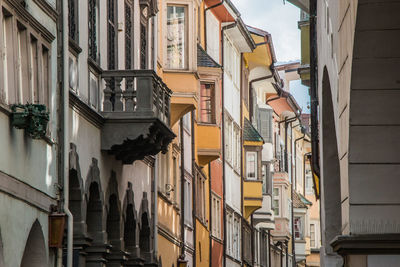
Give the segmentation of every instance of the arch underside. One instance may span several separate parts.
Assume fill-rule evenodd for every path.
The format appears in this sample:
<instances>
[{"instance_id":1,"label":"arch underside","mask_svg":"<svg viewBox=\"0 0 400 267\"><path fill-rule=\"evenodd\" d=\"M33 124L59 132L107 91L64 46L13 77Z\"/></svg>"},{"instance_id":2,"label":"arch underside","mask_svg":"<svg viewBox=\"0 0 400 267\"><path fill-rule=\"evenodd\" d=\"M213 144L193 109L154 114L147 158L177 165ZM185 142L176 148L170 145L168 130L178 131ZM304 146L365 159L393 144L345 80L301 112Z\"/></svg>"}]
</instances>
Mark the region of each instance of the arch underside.
<instances>
[{"instance_id":1,"label":"arch underside","mask_svg":"<svg viewBox=\"0 0 400 267\"><path fill-rule=\"evenodd\" d=\"M348 187L348 195L349 199L348 216L349 232L353 234L375 234L400 233L400 197L398 193L400 170L400 103L400 76L399 72L400 60L400 1L365 1L359 0L355 30L351 80L349 122Z\"/></svg>"}]
</instances>

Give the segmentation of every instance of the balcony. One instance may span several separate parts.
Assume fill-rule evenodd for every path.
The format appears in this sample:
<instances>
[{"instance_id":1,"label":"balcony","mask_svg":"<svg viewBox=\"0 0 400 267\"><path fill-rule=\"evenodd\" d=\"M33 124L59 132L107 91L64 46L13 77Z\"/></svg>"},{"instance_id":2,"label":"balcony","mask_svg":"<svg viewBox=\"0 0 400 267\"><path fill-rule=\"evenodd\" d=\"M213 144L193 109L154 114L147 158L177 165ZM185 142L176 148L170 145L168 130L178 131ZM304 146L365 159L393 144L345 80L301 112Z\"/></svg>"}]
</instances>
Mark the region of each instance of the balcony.
<instances>
[{"instance_id":1,"label":"balcony","mask_svg":"<svg viewBox=\"0 0 400 267\"><path fill-rule=\"evenodd\" d=\"M218 159L221 154L221 130L219 126L215 124L204 124L200 123L196 125L196 132L197 156L199 165L202 166L206 165L212 161Z\"/></svg>"},{"instance_id":2,"label":"balcony","mask_svg":"<svg viewBox=\"0 0 400 267\"><path fill-rule=\"evenodd\" d=\"M169 127L170 123L170 103L171 91L152 70L111 70L102 72L102 78L105 83L103 107L102 114L105 120L102 128L101 145L102 150L107 151L125 164L130 164L136 160L140 160L149 155L154 155L160 152L166 153L169 144L175 136Z\"/></svg>"}]
</instances>

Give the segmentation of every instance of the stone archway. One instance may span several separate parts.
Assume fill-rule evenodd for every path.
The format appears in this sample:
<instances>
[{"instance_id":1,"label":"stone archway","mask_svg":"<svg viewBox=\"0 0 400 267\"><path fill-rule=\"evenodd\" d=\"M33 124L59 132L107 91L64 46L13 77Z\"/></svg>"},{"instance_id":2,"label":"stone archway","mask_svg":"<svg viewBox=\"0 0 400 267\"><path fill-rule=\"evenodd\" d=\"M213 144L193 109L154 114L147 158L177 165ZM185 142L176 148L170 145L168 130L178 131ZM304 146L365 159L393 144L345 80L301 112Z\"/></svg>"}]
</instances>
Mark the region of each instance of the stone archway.
<instances>
[{"instance_id":1,"label":"stone archway","mask_svg":"<svg viewBox=\"0 0 400 267\"><path fill-rule=\"evenodd\" d=\"M139 245L141 257L145 259L147 262L151 262L153 260L152 257L152 244L151 240L152 232L152 225L149 211L149 207L147 196L147 192L143 192L143 195L138 217L139 221Z\"/></svg>"},{"instance_id":2,"label":"stone archway","mask_svg":"<svg viewBox=\"0 0 400 267\"><path fill-rule=\"evenodd\" d=\"M134 197L134 193L132 188L132 184L128 181L128 187L126 191L124 200L123 209L124 231L123 239L124 239L125 250L130 253L130 255L126 266L136 266L137 263L143 263L143 259L140 259L140 254L138 244L138 235L137 218L137 214L135 206Z\"/></svg>"},{"instance_id":3,"label":"stone archway","mask_svg":"<svg viewBox=\"0 0 400 267\"><path fill-rule=\"evenodd\" d=\"M88 236L91 240L91 245L86 248L87 255L86 260L86 267L102 267L106 261L106 257L109 247L107 244L107 236L105 226L104 197L100 180L100 171L99 171L97 159L93 158L86 181L86 197L87 201L86 212L86 223Z\"/></svg>"},{"instance_id":4,"label":"stone archway","mask_svg":"<svg viewBox=\"0 0 400 267\"><path fill-rule=\"evenodd\" d=\"M47 266L47 258L45 241L43 232L40 224L37 219L32 226L26 242L25 248L20 267L40 267Z\"/></svg>"},{"instance_id":5,"label":"stone archway","mask_svg":"<svg viewBox=\"0 0 400 267\"><path fill-rule=\"evenodd\" d=\"M3 248L3 244L2 240L1 229L0 230L0 267L5 267L4 259Z\"/></svg>"},{"instance_id":6,"label":"stone archway","mask_svg":"<svg viewBox=\"0 0 400 267\"><path fill-rule=\"evenodd\" d=\"M122 221L120 200L118 190L118 185L115 172L112 170L108 186L106 197L107 202L107 212L106 229L109 242L112 247L108 256L107 254L107 267L115 267L119 266L123 263L126 258L126 253L123 251L124 247L122 235Z\"/></svg>"},{"instance_id":7,"label":"stone archway","mask_svg":"<svg viewBox=\"0 0 400 267\"><path fill-rule=\"evenodd\" d=\"M336 135L336 130L330 79L326 68L324 67L322 85L322 122L321 126L322 138L322 160L321 199L321 215L322 241L325 264L328 266L337 266L335 265L331 265L327 262L337 262L341 260L333 251L333 250L329 243L337 236L342 235L341 228L342 224L341 215L341 190L340 167L338 151L338 145Z\"/></svg>"}]
</instances>

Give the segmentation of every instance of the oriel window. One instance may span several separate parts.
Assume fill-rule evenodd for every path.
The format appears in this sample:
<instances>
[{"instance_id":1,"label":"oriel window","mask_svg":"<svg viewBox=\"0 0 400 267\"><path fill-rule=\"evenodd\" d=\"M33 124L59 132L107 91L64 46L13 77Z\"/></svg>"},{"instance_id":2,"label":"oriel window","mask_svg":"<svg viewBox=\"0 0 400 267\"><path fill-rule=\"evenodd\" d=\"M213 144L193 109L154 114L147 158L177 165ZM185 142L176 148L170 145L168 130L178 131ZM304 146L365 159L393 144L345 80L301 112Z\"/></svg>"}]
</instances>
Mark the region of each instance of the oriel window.
<instances>
[{"instance_id":1,"label":"oriel window","mask_svg":"<svg viewBox=\"0 0 400 267\"><path fill-rule=\"evenodd\" d=\"M200 121L206 123L215 123L215 85L210 83L202 83L201 86L201 98L200 117Z\"/></svg>"},{"instance_id":2,"label":"oriel window","mask_svg":"<svg viewBox=\"0 0 400 267\"><path fill-rule=\"evenodd\" d=\"M167 67L170 69L187 69L187 16L187 6L169 5L167 8Z\"/></svg>"}]
</instances>

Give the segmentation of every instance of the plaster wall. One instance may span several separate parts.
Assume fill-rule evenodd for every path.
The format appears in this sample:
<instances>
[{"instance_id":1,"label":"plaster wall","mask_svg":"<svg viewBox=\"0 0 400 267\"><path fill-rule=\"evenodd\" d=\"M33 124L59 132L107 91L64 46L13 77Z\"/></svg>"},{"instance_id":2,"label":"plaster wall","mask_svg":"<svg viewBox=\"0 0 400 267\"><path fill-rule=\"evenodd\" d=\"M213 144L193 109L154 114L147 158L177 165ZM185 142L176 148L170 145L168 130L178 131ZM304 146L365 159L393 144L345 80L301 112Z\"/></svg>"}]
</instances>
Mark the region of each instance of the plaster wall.
<instances>
[{"instance_id":1,"label":"plaster wall","mask_svg":"<svg viewBox=\"0 0 400 267\"><path fill-rule=\"evenodd\" d=\"M4 260L5 266L20 266L21 261L23 256L26 242L33 224L37 220L38 220L42 228L47 249L48 235L48 214L36 209L24 202L16 199L6 194L0 193L0 214L4 214L0 218L1 233L2 239ZM46 254L48 255L48 264L44 263L44 267L54 266L54 254L50 250L46 250Z\"/></svg>"}]
</instances>

